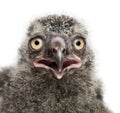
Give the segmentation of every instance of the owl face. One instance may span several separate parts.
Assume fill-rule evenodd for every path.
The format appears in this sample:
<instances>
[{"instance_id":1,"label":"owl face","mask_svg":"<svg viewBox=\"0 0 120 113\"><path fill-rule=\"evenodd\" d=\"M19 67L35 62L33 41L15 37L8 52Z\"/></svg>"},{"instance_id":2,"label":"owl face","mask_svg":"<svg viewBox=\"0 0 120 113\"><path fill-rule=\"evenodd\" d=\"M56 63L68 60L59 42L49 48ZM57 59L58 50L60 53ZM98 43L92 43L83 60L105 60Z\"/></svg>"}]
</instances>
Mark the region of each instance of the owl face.
<instances>
[{"instance_id":1,"label":"owl face","mask_svg":"<svg viewBox=\"0 0 120 113\"><path fill-rule=\"evenodd\" d=\"M34 67L37 68L41 69L41 68L45 70L45 71L49 71L50 70L54 75L57 79L60 79L67 73L71 70L73 70L82 66L82 58L85 50L86 42L84 37L83 37L79 34L72 35L68 37L69 36L65 36L60 34L49 35L51 34L34 34L34 36L29 40L28 45L30 53L30 58L32 59Z\"/></svg>"},{"instance_id":2,"label":"owl face","mask_svg":"<svg viewBox=\"0 0 120 113\"><path fill-rule=\"evenodd\" d=\"M86 39L87 33L84 27L74 19L67 16L61 16L51 15L53 16L48 16L44 18L39 19L32 23L32 24L29 28L27 36L27 39L24 44L21 50L21 61L25 61L31 65L34 69L39 70L40 73L43 69L47 76L48 71L49 72L48 76L52 74L55 78L60 79L70 74L71 71L74 72L77 70L79 70L87 68L91 63L91 56L92 58L91 51L88 49ZM23 53L27 53L27 55L25 54Z\"/></svg>"}]
</instances>

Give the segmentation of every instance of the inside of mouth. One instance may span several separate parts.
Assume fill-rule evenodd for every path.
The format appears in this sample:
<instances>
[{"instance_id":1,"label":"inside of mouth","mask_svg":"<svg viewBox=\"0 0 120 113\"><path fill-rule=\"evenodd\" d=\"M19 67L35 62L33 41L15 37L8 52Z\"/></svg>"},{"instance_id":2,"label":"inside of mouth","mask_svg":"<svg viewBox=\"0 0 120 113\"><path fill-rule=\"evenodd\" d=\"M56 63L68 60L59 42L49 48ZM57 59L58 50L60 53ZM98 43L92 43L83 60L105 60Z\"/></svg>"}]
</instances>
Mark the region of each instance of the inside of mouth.
<instances>
[{"instance_id":1,"label":"inside of mouth","mask_svg":"<svg viewBox=\"0 0 120 113\"><path fill-rule=\"evenodd\" d=\"M46 65L47 66L55 70L56 71L58 71L59 70L57 65L56 62L48 60L39 60L37 63ZM69 61L65 61L63 64L63 66L62 70L69 66L73 64L77 64L78 62L74 60L67 60Z\"/></svg>"},{"instance_id":2,"label":"inside of mouth","mask_svg":"<svg viewBox=\"0 0 120 113\"><path fill-rule=\"evenodd\" d=\"M54 69L54 70L58 70L57 67L58 67L56 63L57 62L52 62L48 60L41 60L39 61L38 62L38 63L43 64Z\"/></svg>"}]
</instances>

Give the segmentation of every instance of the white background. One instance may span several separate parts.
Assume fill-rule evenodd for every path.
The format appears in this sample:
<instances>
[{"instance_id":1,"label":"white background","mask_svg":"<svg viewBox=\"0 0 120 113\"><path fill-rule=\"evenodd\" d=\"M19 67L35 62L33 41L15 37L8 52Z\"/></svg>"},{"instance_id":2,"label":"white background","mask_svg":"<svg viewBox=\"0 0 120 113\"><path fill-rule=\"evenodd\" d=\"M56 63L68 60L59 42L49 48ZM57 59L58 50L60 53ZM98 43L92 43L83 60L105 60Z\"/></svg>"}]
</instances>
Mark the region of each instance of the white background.
<instances>
[{"instance_id":1,"label":"white background","mask_svg":"<svg viewBox=\"0 0 120 113\"><path fill-rule=\"evenodd\" d=\"M96 76L97 76L103 81L104 85L104 98L105 102L110 109L116 113L120 113L120 79L120 24L120 5L119 0L30 0L0 0L0 66L2 67L12 65L15 63L17 55L17 50L25 36L29 23L36 18L50 14L66 14L72 16L73 16L84 23L88 29L89 33L89 39L92 47L95 52L96 58Z\"/></svg>"}]
</instances>

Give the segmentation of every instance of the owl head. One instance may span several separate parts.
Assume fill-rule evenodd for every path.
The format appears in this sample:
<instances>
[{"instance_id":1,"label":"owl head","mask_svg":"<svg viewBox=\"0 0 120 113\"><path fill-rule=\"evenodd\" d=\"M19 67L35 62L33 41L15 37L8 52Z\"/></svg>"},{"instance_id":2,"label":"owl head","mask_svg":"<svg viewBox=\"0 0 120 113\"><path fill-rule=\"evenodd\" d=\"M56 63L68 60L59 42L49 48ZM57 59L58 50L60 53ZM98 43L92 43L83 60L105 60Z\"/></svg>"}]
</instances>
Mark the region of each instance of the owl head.
<instances>
[{"instance_id":1,"label":"owl head","mask_svg":"<svg viewBox=\"0 0 120 113\"><path fill-rule=\"evenodd\" d=\"M24 63L28 65L31 69L37 72L37 75L39 72L39 76L42 76L42 72L44 76L53 77L57 79L63 79L61 78L72 76L73 73L77 72L82 73L87 71L85 70L89 70L92 65L92 61L93 57L92 52L89 47L88 45L87 38L87 32L83 25L80 23L75 19L71 17L63 15L60 16L56 15L52 15L45 17L35 20L30 26L26 37L25 40L20 49L20 54L19 63L24 64Z\"/></svg>"}]
</instances>

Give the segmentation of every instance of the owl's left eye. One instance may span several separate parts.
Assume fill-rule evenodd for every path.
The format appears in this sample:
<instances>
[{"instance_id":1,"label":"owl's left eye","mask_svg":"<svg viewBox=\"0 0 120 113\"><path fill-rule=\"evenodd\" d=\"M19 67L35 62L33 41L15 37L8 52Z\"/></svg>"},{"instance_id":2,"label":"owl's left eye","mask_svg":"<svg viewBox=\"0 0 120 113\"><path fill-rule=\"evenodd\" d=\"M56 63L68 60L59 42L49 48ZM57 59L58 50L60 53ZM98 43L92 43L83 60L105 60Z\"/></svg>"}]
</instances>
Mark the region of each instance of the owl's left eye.
<instances>
[{"instance_id":1,"label":"owl's left eye","mask_svg":"<svg viewBox=\"0 0 120 113\"><path fill-rule=\"evenodd\" d=\"M84 48L85 44L84 40L82 38L78 38L74 40L74 45L75 49L80 50Z\"/></svg>"},{"instance_id":2,"label":"owl's left eye","mask_svg":"<svg viewBox=\"0 0 120 113\"><path fill-rule=\"evenodd\" d=\"M41 49L43 45L43 41L42 38L38 37L33 38L32 41L31 39L29 44L30 46L33 50L37 50Z\"/></svg>"}]
</instances>

